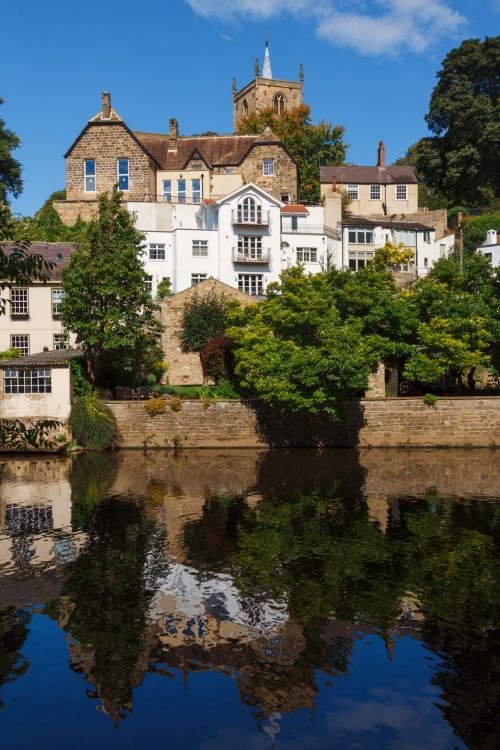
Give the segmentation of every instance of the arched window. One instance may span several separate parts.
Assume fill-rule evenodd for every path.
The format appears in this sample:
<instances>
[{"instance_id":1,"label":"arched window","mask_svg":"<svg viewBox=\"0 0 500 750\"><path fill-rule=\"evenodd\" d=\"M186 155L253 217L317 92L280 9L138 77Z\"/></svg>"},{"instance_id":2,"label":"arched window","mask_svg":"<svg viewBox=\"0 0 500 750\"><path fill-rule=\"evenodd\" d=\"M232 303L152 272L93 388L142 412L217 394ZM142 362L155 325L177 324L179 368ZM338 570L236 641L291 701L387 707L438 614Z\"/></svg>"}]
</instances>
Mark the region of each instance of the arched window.
<instances>
[{"instance_id":1,"label":"arched window","mask_svg":"<svg viewBox=\"0 0 500 750\"><path fill-rule=\"evenodd\" d=\"M286 101L285 96L281 93L277 93L274 98L274 110L276 114L280 115L285 111L285 107Z\"/></svg>"},{"instance_id":2,"label":"arched window","mask_svg":"<svg viewBox=\"0 0 500 750\"><path fill-rule=\"evenodd\" d=\"M248 114L248 109L249 109L247 100L245 98L242 103L243 114L246 115Z\"/></svg>"},{"instance_id":3,"label":"arched window","mask_svg":"<svg viewBox=\"0 0 500 750\"><path fill-rule=\"evenodd\" d=\"M238 221L242 223L249 223L260 224L262 215L261 206L253 197L245 197L238 205Z\"/></svg>"}]
</instances>

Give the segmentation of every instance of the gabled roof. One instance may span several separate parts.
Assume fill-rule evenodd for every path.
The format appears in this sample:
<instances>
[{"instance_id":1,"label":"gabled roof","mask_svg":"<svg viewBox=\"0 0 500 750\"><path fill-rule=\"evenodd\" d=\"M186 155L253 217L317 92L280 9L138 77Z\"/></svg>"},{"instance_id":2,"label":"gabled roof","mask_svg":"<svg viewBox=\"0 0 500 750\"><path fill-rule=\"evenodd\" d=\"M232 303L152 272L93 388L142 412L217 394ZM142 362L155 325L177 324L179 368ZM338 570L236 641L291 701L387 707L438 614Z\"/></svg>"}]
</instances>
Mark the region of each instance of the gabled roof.
<instances>
[{"instance_id":1,"label":"gabled roof","mask_svg":"<svg viewBox=\"0 0 500 750\"><path fill-rule=\"evenodd\" d=\"M37 353L21 357L17 357L9 360L0 360L0 369L22 369L40 367L61 367L68 366L71 360L81 360L85 358L85 354L82 350L74 349L64 349Z\"/></svg>"},{"instance_id":2,"label":"gabled roof","mask_svg":"<svg viewBox=\"0 0 500 750\"><path fill-rule=\"evenodd\" d=\"M29 245L29 253L42 255L48 261L54 264L53 268L46 273L50 281L58 281L62 280L62 273L69 264L70 256L76 249L75 243L52 242L34 242ZM15 248L16 244L12 242L2 242L0 246L8 256Z\"/></svg>"},{"instance_id":3,"label":"gabled roof","mask_svg":"<svg viewBox=\"0 0 500 750\"><path fill-rule=\"evenodd\" d=\"M214 201L214 204L220 205L232 199L241 193L246 193L250 191L258 194L276 206L281 206L281 203L277 199L255 184L250 182L251 183L246 183L240 186L230 193Z\"/></svg>"},{"instance_id":4,"label":"gabled roof","mask_svg":"<svg viewBox=\"0 0 500 750\"><path fill-rule=\"evenodd\" d=\"M169 134L150 133L135 131L136 138L153 157L159 165L161 169L165 171L185 169L188 163L193 159L203 160L209 169L220 166L239 166L253 148L262 145L280 145L295 163L295 161L281 141L270 129L266 128L263 133L252 135L181 136L177 136L177 151L169 150Z\"/></svg>"},{"instance_id":5,"label":"gabled roof","mask_svg":"<svg viewBox=\"0 0 500 750\"><path fill-rule=\"evenodd\" d=\"M99 126L116 127L116 126L124 128L130 136L147 156L155 161L158 167L159 165L153 153L149 152L146 146L126 124L122 119L103 119L98 115L91 119L80 133L64 155L65 160L67 158L88 130L93 127Z\"/></svg>"},{"instance_id":6,"label":"gabled roof","mask_svg":"<svg viewBox=\"0 0 500 750\"><path fill-rule=\"evenodd\" d=\"M335 179L338 184L417 184L418 180L413 169L408 166L391 166L387 167L369 166L340 166L326 167L320 167L320 183L332 183Z\"/></svg>"}]
</instances>

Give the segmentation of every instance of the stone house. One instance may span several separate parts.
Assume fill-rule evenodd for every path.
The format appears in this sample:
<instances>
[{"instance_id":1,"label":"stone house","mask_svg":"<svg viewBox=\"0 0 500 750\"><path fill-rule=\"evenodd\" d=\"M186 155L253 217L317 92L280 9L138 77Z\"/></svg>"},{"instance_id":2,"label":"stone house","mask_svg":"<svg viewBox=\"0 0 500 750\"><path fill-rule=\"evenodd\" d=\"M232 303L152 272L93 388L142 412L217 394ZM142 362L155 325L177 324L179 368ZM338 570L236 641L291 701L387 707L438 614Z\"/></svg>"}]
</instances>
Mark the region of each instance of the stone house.
<instances>
[{"instance_id":1,"label":"stone house","mask_svg":"<svg viewBox=\"0 0 500 750\"><path fill-rule=\"evenodd\" d=\"M203 383L203 377L199 355L194 353L183 353L180 348L178 334L180 330L183 310L185 303L189 301L195 292L202 296L212 291L220 295L225 295L228 300L236 300L243 305L254 304L256 299L214 278L210 277L195 287L191 287L160 302L160 320L164 327L161 340L161 344L168 369L166 377L171 385L192 384L199 384Z\"/></svg>"}]
</instances>

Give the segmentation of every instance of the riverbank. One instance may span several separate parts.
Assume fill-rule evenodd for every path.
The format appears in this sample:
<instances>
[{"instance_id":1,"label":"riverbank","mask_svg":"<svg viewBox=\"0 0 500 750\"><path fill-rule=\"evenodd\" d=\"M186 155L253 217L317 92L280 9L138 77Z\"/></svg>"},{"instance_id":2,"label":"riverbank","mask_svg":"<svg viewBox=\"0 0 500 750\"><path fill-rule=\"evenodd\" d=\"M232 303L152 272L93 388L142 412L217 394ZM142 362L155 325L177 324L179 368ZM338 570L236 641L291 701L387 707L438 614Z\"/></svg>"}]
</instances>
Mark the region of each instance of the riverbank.
<instances>
[{"instance_id":1,"label":"riverbank","mask_svg":"<svg viewBox=\"0 0 500 750\"><path fill-rule=\"evenodd\" d=\"M169 408L162 414L149 416L142 402L107 402L118 424L118 448L158 448L175 447L204 448L227 447L235 448L276 447L466 447L500 447L500 397L448 397L438 399L435 405L429 406L420 398L368 399L352 400L344 405L344 420L339 423L324 415L294 414L282 412L257 401L230 401L218 400L209 403L195 400L183 400L179 412Z\"/></svg>"}]
</instances>

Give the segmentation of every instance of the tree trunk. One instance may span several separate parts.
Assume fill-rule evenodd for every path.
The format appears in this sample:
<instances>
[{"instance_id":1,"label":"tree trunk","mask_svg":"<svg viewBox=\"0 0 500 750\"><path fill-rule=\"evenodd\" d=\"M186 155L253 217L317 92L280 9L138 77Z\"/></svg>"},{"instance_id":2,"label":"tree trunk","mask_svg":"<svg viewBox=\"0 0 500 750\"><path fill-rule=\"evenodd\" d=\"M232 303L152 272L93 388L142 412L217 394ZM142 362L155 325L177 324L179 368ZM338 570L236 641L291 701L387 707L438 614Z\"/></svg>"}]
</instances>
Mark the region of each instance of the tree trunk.
<instances>
[{"instance_id":1,"label":"tree trunk","mask_svg":"<svg viewBox=\"0 0 500 750\"><path fill-rule=\"evenodd\" d=\"M475 391L475 381L474 376L476 367L472 367L469 371L467 376L468 386L469 392L472 393Z\"/></svg>"}]
</instances>

